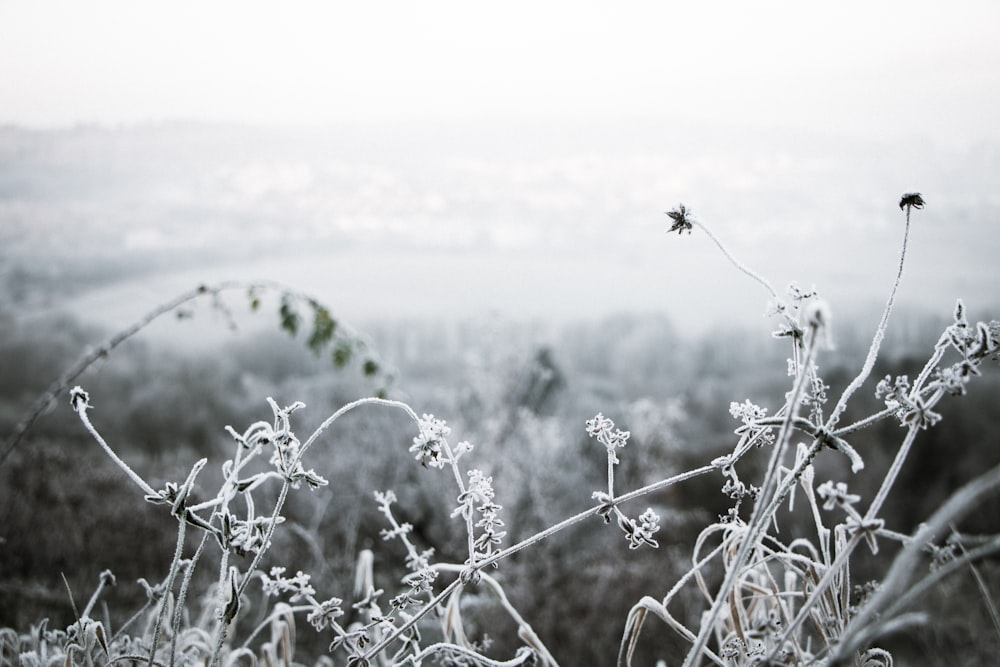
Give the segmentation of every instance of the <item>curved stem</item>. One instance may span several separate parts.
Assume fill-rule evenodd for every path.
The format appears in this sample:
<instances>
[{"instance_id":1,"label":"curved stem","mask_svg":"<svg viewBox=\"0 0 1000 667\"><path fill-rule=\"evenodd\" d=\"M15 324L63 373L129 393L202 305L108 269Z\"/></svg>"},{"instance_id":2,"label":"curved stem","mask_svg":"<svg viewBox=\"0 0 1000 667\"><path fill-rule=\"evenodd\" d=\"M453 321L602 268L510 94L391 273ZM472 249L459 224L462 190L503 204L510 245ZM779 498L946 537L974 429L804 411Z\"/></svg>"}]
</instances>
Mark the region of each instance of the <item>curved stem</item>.
<instances>
[{"instance_id":1,"label":"curved stem","mask_svg":"<svg viewBox=\"0 0 1000 667\"><path fill-rule=\"evenodd\" d=\"M898 288L900 284L904 268L910 225L910 208L906 209L906 221L896 276L880 320L861 371L848 386L841 395L826 424L826 430L832 431L846 409L848 400L861 386L870 374L873 368L883 340Z\"/></svg>"},{"instance_id":2,"label":"curved stem","mask_svg":"<svg viewBox=\"0 0 1000 667\"><path fill-rule=\"evenodd\" d=\"M154 627L152 635L148 665L153 665L162 627L166 618L167 606L172 594L173 586L181 561L186 531L186 522L178 516L178 538L176 543L175 552L165 584L163 596Z\"/></svg>"},{"instance_id":3,"label":"curved stem","mask_svg":"<svg viewBox=\"0 0 1000 667\"><path fill-rule=\"evenodd\" d=\"M778 299L777 293L768 281L735 258L721 241L713 234L709 228L702 223L695 220L690 220L691 223L700 227L717 246L723 253L728 260L740 271L764 287L774 299Z\"/></svg>"},{"instance_id":4,"label":"curved stem","mask_svg":"<svg viewBox=\"0 0 1000 667\"><path fill-rule=\"evenodd\" d=\"M86 400L79 400L76 406L76 411L86 429L99 444L116 465L148 496L158 496L157 492L143 479L122 459L117 454L107 443L90 421L87 412L90 406Z\"/></svg>"},{"instance_id":5,"label":"curved stem","mask_svg":"<svg viewBox=\"0 0 1000 667\"><path fill-rule=\"evenodd\" d=\"M208 532L204 532L195 553L185 571L177 597L172 625L171 641L169 655L169 666L173 667L176 662L176 650L177 642L180 636L180 629L186 598L195 568L201 556L209 534Z\"/></svg>"},{"instance_id":6,"label":"curved stem","mask_svg":"<svg viewBox=\"0 0 1000 667\"><path fill-rule=\"evenodd\" d=\"M874 519L877 515L888 496L888 494L900 471L904 462L908 455L919 429L917 425L912 425L908 430L900 447L876 494L865 515L866 520Z\"/></svg>"},{"instance_id":7,"label":"curved stem","mask_svg":"<svg viewBox=\"0 0 1000 667\"><path fill-rule=\"evenodd\" d=\"M253 284L226 282L212 287L202 285L181 294L157 307L132 324L80 357L74 364L49 386L47 390L35 400L25 417L19 422L10 436L6 440L3 451L0 455L0 466L4 462L35 422L67 388L70 384L92 365L109 354L113 349L163 315L173 311L188 302L206 295L215 295L223 291L236 288L247 288Z\"/></svg>"},{"instance_id":8,"label":"curved stem","mask_svg":"<svg viewBox=\"0 0 1000 667\"><path fill-rule=\"evenodd\" d=\"M366 397L346 404L333 413L317 427L301 447L296 460L292 462L292 466L298 463L302 456L326 429L346 413L365 405L378 405L396 408L403 410L419 426L420 420L415 411L407 404L401 401L374 397Z\"/></svg>"},{"instance_id":9,"label":"curved stem","mask_svg":"<svg viewBox=\"0 0 1000 667\"><path fill-rule=\"evenodd\" d=\"M6 439L0 454L0 465L2 465L38 419L54 402L81 374L98 361L107 357L111 351L164 315L175 311L187 303L203 297L215 297L224 292L236 290L269 290L283 293L301 301L317 301L311 297L274 281L224 281L211 286L203 284L182 293L158 306L133 323L84 354L58 378L32 403L26 414ZM359 337L351 327L346 327L352 337Z\"/></svg>"}]
</instances>

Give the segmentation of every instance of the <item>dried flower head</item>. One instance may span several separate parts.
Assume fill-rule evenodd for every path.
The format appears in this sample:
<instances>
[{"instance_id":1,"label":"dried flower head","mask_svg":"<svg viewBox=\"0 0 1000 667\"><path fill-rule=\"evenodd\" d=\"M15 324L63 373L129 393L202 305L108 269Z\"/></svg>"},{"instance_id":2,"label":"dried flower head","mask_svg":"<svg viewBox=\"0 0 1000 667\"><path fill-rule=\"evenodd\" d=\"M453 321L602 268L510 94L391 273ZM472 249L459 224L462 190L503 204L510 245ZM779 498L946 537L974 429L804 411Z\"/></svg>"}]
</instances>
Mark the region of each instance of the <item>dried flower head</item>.
<instances>
[{"instance_id":1,"label":"dried flower head","mask_svg":"<svg viewBox=\"0 0 1000 667\"><path fill-rule=\"evenodd\" d=\"M688 218L691 213L681 202L678 207L666 213L671 219L673 223L667 233L677 231L679 235L685 231L690 232L693 226L693 220Z\"/></svg>"},{"instance_id":2,"label":"dried flower head","mask_svg":"<svg viewBox=\"0 0 1000 667\"><path fill-rule=\"evenodd\" d=\"M904 194L899 203L900 210L913 208L920 209L924 207L925 203L920 193L915 192Z\"/></svg>"}]
</instances>

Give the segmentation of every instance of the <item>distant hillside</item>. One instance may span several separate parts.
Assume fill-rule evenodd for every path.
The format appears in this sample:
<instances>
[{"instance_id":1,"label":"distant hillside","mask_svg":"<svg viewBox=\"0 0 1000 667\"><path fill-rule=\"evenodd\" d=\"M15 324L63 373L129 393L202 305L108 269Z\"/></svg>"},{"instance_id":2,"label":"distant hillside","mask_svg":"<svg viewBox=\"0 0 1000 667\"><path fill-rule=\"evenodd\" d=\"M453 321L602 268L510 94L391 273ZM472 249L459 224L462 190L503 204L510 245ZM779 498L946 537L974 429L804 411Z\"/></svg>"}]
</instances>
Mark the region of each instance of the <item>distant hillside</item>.
<instances>
[{"instance_id":1,"label":"distant hillside","mask_svg":"<svg viewBox=\"0 0 1000 667\"><path fill-rule=\"evenodd\" d=\"M88 127L43 132L0 126L0 283L13 301L34 307L77 297L96 288L156 274L155 284L220 276L290 280L356 303L363 315L478 309L566 317L627 309L665 311L683 320L696 307L707 320L680 322L681 328L698 331L719 320L759 321L767 295L738 277L705 235L667 237L664 211L683 201L726 242L741 260L769 277L780 291L790 280L816 286L836 303L878 305L889 286L903 225L896 203L903 190L920 189L929 205L915 216L902 301L938 311L959 295L974 303L995 300L1000 212L1000 147L984 145L967 151L905 142L877 145L818 135L748 135L736 128L723 133L639 123L628 126L531 124L479 125L344 126L309 131L178 123L120 128Z\"/></svg>"}]
</instances>

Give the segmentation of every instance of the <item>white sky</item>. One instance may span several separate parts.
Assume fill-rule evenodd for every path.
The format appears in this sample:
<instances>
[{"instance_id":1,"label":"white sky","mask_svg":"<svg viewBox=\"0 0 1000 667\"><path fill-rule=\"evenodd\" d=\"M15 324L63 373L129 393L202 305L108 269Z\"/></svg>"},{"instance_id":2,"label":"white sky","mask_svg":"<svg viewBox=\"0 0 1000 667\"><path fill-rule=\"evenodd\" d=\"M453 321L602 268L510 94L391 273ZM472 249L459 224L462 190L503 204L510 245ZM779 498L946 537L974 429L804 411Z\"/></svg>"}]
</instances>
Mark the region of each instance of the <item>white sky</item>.
<instances>
[{"instance_id":1,"label":"white sky","mask_svg":"<svg viewBox=\"0 0 1000 667\"><path fill-rule=\"evenodd\" d=\"M180 119L276 124L322 124L339 121L529 117L576 119L642 117L817 130L871 137L918 135L941 141L1000 139L1000 1L706 2L473 2L310 2L89 0L0 0L0 122L42 127L91 123L115 124Z\"/></svg>"}]
</instances>

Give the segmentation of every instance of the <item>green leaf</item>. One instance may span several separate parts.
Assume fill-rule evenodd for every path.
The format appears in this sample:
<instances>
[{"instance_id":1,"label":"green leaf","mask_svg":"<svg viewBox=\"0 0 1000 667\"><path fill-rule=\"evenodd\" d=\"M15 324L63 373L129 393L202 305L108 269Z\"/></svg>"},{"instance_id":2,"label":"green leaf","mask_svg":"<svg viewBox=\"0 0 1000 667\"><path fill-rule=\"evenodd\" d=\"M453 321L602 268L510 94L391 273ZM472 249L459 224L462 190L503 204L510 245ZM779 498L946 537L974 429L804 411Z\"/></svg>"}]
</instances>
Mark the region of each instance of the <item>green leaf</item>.
<instances>
[{"instance_id":1,"label":"green leaf","mask_svg":"<svg viewBox=\"0 0 1000 667\"><path fill-rule=\"evenodd\" d=\"M259 310L261 304L261 300L256 289L252 287L247 290L247 294L251 310L255 312Z\"/></svg>"},{"instance_id":2,"label":"green leaf","mask_svg":"<svg viewBox=\"0 0 1000 667\"><path fill-rule=\"evenodd\" d=\"M281 322L280 327L294 337L297 333L300 325L301 319L293 304L290 296L286 294L282 298L279 314Z\"/></svg>"},{"instance_id":3,"label":"green leaf","mask_svg":"<svg viewBox=\"0 0 1000 667\"><path fill-rule=\"evenodd\" d=\"M350 342L341 340L335 346L332 355L332 359L335 367L340 369L346 366L351 360L353 353L353 349Z\"/></svg>"},{"instance_id":4,"label":"green leaf","mask_svg":"<svg viewBox=\"0 0 1000 667\"><path fill-rule=\"evenodd\" d=\"M322 350L332 339L336 330L337 323L328 309L313 301L309 303L313 309L313 329L307 342L308 348L318 355Z\"/></svg>"}]
</instances>

